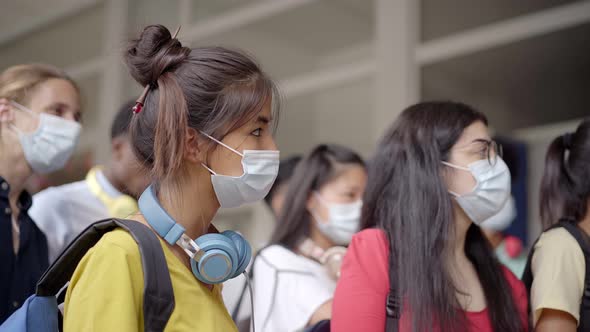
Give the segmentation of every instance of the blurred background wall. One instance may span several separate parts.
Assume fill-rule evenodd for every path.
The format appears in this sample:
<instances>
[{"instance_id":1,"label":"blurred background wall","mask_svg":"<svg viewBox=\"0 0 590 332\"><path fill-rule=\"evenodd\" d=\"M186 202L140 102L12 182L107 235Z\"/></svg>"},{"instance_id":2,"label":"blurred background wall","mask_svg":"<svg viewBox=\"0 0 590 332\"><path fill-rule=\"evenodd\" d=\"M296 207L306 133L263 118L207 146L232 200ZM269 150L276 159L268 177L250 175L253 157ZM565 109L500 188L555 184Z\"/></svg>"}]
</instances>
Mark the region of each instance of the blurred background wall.
<instances>
[{"instance_id":1,"label":"blurred background wall","mask_svg":"<svg viewBox=\"0 0 590 332\"><path fill-rule=\"evenodd\" d=\"M536 237L538 230L538 189L546 148L551 138L575 127L578 119L590 115L588 104L590 73L590 1L552 0L195 0L0 0L0 70L17 63L46 62L65 68L79 83L83 92L84 130L77 157L66 171L56 175L50 184L80 179L89 165L107 160L110 148L108 134L111 120L121 103L138 95L140 88L129 78L120 56L125 41L139 32L146 24L161 23L173 30L182 23L179 39L186 45L220 45L240 48L254 55L266 70L279 82L284 101L277 138L283 156L305 152L319 142L335 142L353 147L367 157L371 155L379 137L404 107L419 100L454 99L471 104L487 114L496 133L525 143L528 147L529 237ZM220 212L217 222L220 227L240 229L257 247L266 240L274 224L268 210L261 204Z\"/></svg>"}]
</instances>

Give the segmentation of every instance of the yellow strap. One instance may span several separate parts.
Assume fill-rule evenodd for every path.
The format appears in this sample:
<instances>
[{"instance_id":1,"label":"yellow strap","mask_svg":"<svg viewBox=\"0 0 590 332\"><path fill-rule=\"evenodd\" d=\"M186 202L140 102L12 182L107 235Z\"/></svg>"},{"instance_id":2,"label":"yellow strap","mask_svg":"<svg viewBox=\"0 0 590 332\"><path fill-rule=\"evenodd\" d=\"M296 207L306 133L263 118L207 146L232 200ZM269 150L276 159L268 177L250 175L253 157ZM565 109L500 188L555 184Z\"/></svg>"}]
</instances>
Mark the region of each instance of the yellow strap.
<instances>
[{"instance_id":1,"label":"yellow strap","mask_svg":"<svg viewBox=\"0 0 590 332\"><path fill-rule=\"evenodd\" d=\"M94 167L87 173L86 180L90 190L106 207L111 217L116 218L125 218L138 211L137 201L128 195L121 195L115 198L109 196L103 189L96 178L97 172L102 168L98 167Z\"/></svg>"}]
</instances>

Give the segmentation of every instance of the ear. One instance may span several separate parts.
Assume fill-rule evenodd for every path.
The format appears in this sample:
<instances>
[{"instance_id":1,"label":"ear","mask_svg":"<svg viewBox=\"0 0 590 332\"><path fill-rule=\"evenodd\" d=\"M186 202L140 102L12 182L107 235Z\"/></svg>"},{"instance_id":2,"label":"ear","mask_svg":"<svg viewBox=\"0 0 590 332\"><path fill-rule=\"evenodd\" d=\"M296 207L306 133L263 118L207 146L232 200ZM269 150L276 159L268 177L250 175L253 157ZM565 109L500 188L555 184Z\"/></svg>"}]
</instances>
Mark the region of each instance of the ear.
<instances>
[{"instance_id":1,"label":"ear","mask_svg":"<svg viewBox=\"0 0 590 332\"><path fill-rule=\"evenodd\" d=\"M201 136L195 129L191 128L186 128L186 138L184 154L184 158L194 163L200 163L204 161L204 157L201 153L205 150L202 149L203 141L201 138Z\"/></svg>"},{"instance_id":2,"label":"ear","mask_svg":"<svg viewBox=\"0 0 590 332\"><path fill-rule=\"evenodd\" d=\"M314 194L310 194L308 197L306 204L306 207L308 211L312 211L317 210L317 206L318 202L317 199Z\"/></svg>"},{"instance_id":3,"label":"ear","mask_svg":"<svg viewBox=\"0 0 590 332\"><path fill-rule=\"evenodd\" d=\"M10 123L14 121L14 112L15 112L9 103L7 99L0 99L0 123L4 124L5 123Z\"/></svg>"},{"instance_id":4,"label":"ear","mask_svg":"<svg viewBox=\"0 0 590 332\"><path fill-rule=\"evenodd\" d=\"M124 149L126 138L122 137L123 136L119 136L114 138L111 140L111 146L112 156L113 160L118 161L122 160L123 159Z\"/></svg>"}]
</instances>

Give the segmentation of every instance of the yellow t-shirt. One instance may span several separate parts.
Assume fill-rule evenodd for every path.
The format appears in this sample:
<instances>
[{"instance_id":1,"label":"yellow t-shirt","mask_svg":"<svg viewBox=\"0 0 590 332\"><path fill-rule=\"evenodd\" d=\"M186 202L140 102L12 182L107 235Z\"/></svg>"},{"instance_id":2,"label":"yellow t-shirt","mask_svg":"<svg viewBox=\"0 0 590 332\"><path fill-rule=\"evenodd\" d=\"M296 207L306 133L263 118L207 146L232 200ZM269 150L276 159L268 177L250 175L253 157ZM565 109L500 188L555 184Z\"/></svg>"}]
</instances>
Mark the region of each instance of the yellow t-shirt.
<instances>
[{"instance_id":1,"label":"yellow t-shirt","mask_svg":"<svg viewBox=\"0 0 590 332\"><path fill-rule=\"evenodd\" d=\"M117 229L104 235L98 243L87 252L77 267L71 280L66 295L64 322L64 331L130 331L143 331L143 295L144 285L142 265L138 246L129 233L121 229ZM175 307L165 329L166 332L178 331L205 332L237 332L237 329L223 303L220 286L215 284L212 291L200 283L187 268L160 239L168 266L172 283L175 302Z\"/></svg>"},{"instance_id":2,"label":"yellow t-shirt","mask_svg":"<svg viewBox=\"0 0 590 332\"><path fill-rule=\"evenodd\" d=\"M584 290L585 268L585 262L582 250L573 236L563 228L557 228L546 232L542 235L536 245L532 263L533 283L531 289L531 305L534 315L534 326L541 315L543 309L551 309L566 312L573 316L579 322L579 311Z\"/></svg>"}]
</instances>

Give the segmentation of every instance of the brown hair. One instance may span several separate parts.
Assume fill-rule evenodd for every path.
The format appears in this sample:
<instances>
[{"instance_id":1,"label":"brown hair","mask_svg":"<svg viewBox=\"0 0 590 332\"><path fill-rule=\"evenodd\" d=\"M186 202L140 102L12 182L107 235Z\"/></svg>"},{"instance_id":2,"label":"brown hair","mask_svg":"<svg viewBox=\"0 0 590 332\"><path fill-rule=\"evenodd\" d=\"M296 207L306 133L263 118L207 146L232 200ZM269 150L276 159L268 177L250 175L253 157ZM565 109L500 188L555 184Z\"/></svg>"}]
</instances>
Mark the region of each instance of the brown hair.
<instances>
[{"instance_id":1,"label":"brown hair","mask_svg":"<svg viewBox=\"0 0 590 332\"><path fill-rule=\"evenodd\" d=\"M78 86L65 72L58 68L50 65L42 64L25 64L23 65L17 65L10 67L0 74L0 98L5 98L10 99L22 104L27 104L31 92L40 84L50 79L62 79L71 83L79 93Z\"/></svg>"},{"instance_id":2,"label":"brown hair","mask_svg":"<svg viewBox=\"0 0 590 332\"><path fill-rule=\"evenodd\" d=\"M145 28L137 39L132 40L125 53L125 59L131 75L142 87L150 86L142 112L134 116L130 131L134 149L140 160L151 169L157 179L163 179L176 173L181 167L185 145L187 127L206 133L218 139L247 122L258 114L267 102L272 101L278 106L276 86L272 81L251 58L241 52L220 47L205 47L193 48L183 47L177 39L173 39L168 29L161 25L150 25Z\"/></svg>"}]
</instances>

